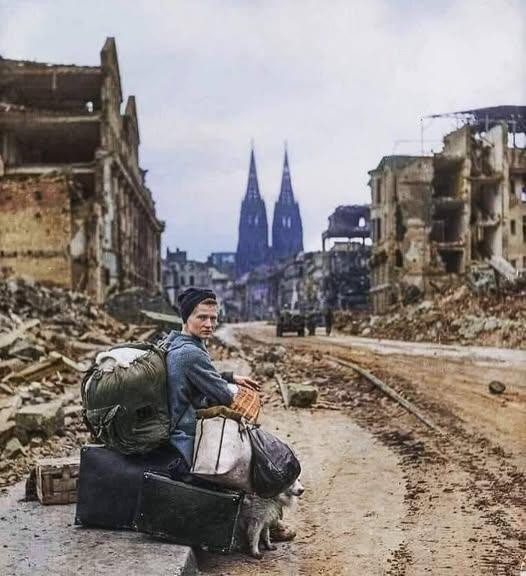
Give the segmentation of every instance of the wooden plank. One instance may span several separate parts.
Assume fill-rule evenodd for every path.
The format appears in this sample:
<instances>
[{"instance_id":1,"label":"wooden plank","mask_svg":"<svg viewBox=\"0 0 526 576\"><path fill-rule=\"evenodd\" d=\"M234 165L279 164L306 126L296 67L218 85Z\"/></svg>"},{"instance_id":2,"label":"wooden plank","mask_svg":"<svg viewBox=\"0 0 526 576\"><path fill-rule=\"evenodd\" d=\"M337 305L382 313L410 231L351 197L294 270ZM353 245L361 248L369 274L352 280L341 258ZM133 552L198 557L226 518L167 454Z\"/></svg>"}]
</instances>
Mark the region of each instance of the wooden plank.
<instances>
[{"instance_id":1,"label":"wooden plank","mask_svg":"<svg viewBox=\"0 0 526 576\"><path fill-rule=\"evenodd\" d=\"M168 314L153 312L147 310L141 309L140 312L150 320L153 320L154 322L158 322L182 326L182 319L178 316L174 314Z\"/></svg>"},{"instance_id":2,"label":"wooden plank","mask_svg":"<svg viewBox=\"0 0 526 576\"><path fill-rule=\"evenodd\" d=\"M37 326L40 324L40 320L34 319L25 322L17 328L5 334L0 334L0 350L8 347L12 344L19 338L28 330Z\"/></svg>"},{"instance_id":3,"label":"wooden plank","mask_svg":"<svg viewBox=\"0 0 526 576\"><path fill-rule=\"evenodd\" d=\"M82 335L79 339L79 341L84 342L88 340L92 343L110 346L114 345L114 339L111 338L100 332L96 331L88 331Z\"/></svg>"},{"instance_id":4,"label":"wooden plank","mask_svg":"<svg viewBox=\"0 0 526 576\"><path fill-rule=\"evenodd\" d=\"M140 341L146 341L159 331L159 330L158 326L154 328L150 329L140 334L139 334L137 339Z\"/></svg>"},{"instance_id":5,"label":"wooden plank","mask_svg":"<svg viewBox=\"0 0 526 576\"><path fill-rule=\"evenodd\" d=\"M275 376L276 380L280 389L285 408L288 409L290 400L289 397L289 392L287 384L284 381L277 373Z\"/></svg>"},{"instance_id":6,"label":"wooden plank","mask_svg":"<svg viewBox=\"0 0 526 576\"><path fill-rule=\"evenodd\" d=\"M329 356L330 359L343 366L353 369L368 380L378 388L385 394L394 400L411 413L427 426L440 434L444 432L429 419L413 404L404 398L392 388L379 379L371 373L354 363L342 360L333 356Z\"/></svg>"},{"instance_id":7,"label":"wooden plank","mask_svg":"<svg viewBox=\"0 0 526 576\"><path fill-rule=\"evenodd\" d=\"M55 351L51 351L49 355L52 358L58 358L62 361L64 365L78 372L82 373L87 371L87 367L82 364L75 361Z\"/></svg>"},{"instance_id":8,"label":"wooden plank","mask_svg":"<svg viewBox=\"0 0 526 576\"><path fill-rule=\"evenodd\" d=\"M5 379L9 381L13 380L16 381L42 378L55 372L61 367L62 363L61 358L51 358L42 362L34 363L27 367L13 374L8 375Z\"/></svg>"},{"instance_id":9,"label":"wooden plank","mask_svg":"<svg viewBox=\"0 0 526 576\"><path fill-rule=\"evenodd\" d=\"M75 350L81 352L96 352L100 351L107 350L108 346L106 345L94 344L83 342L77 341L73 340L75 341L70 342L70 347Z\"/></svg>"}]
</instances>

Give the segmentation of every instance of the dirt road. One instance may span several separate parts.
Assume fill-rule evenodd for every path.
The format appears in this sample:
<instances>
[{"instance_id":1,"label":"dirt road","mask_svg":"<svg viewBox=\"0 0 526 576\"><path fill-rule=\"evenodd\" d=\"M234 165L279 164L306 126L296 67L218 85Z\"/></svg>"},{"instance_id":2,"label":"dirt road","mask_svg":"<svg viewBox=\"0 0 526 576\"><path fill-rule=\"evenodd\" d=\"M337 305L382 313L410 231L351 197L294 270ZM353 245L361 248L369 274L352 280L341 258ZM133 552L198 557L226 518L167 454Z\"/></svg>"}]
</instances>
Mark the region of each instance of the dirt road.
<instances>
[{"instance_id":1,"label":"dirt road","mask_svg":"<svg viewBox=\"0 0 526 576\"><path fill-rule=\"evenodd\" d=\"M274 338L273 327L258 323L240 326L226 338L241 338L247 359L255 361L276 344L286 347L287 354L275 369L288 381L309 380L319 386L321 408L284 410L275 384L271 378L265 384L264 424L295 446L302 460L306 492L298 508L287 520L297 528L299 538L291 544L280 544L277 552L268 552L259 562L242 555L227 557L204 555L199 560L203 574L225 575L288 574L335 574L396 575L519 574L520 563L526 553L524 474L526 467L526 354L503 351L416 346L406 343L358 342L350 337ZM353 371L334 363L331 356L359 363L420 408L445 433L439 436ZM500 397L489 393L487 383L496 378L507 386Z\"/></svg>"}]
</instances>

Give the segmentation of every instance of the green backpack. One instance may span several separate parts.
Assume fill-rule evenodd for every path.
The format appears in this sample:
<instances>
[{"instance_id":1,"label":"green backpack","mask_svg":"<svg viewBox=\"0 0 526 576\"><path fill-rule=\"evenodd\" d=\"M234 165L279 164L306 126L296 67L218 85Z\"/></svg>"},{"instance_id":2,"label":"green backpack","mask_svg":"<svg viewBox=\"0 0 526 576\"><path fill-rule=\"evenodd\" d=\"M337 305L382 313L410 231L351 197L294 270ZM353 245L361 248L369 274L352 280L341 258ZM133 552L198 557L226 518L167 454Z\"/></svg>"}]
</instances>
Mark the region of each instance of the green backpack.
<instances>
[{"instance_id":1,"label":"green backpack","mask_svg":"<svg viewBox=\"0 0 526 576\"><path fill-rule=\"evenodd\" d=\"M126 348L145 352L126 366L117 364L108 371L94 361L83 380L81 388L84 421L95 438L111 448L125 454L144 454L167 442L169 438L170 428L170 418L168 404L166 365L166 349L162 346L139 342L124 344L110 348L108 352Z\"/></svg>"}]
</instances>

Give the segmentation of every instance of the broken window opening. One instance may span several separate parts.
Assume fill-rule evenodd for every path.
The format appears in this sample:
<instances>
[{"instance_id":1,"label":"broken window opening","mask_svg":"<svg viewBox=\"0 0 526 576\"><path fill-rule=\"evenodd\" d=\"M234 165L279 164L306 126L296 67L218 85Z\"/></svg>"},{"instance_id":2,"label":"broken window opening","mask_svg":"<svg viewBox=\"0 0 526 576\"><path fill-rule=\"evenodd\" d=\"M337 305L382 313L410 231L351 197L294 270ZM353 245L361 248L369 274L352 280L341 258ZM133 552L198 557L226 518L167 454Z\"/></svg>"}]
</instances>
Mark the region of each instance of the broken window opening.
<instances>
[{"instance_id":1,"label":"broken window opening","mask_svg":"<svg viewBox=\"0 0 526 576\"><path fill-rule=\"evenodd\" d=\"M189 282L190 286L193 286L194 284L194 276L192 275L190 275Z\"/></svg>"},{"instance_id":2,"label":"broken window opening","mask_svg":"<svg viewBox=\"0 0 526 576\"><path fill-rule=\"evenodd\" d=\"M376 181L376 202L377 204L381 204L382 197L381 190L381 180L379 177Z\"/></svg>"},{"instance_id":3,"label":"broken window opening","mask_svg":"<svg viewBox=\"0 0 526 576\"><path fill-rule=\"evenodd\" d=\"M436 197L457 197L461 195L462 173L462 162L457 160L445 159L436 159L434 166L434 173L432 185L433 187L433 195Z\"/></svg>"},{"instance_id":4,"label":"broken window opening","mask_svg":"<svg viewBox=\"0 0 526 576\"><path fill-rule=\"evenodd\" d=\"M510 227L511 235L516 235L516 222L515 220L511 220L510 223Z\"/></svg>"},{"instance_id":5,"label":"broken window opening","mask_svg":"<svg viewBox=\"0 0 526 576\"><path fill-rule=\"evenodd\" d=\"M440 258L441 258L444 264L446 273L451 274L461 274L462 258L463 254L459 251L454 251L450 252L446 251L439 251Z\"/></svg>"},{"instance_id":6,"label":"broken window opening","mask_svg":"<svg viewBox=\"0 0 526 576\"><path fill-rule=\"evenodd\" d=\"M472 239L472 247L473 259L480 259L482 260L490 258L496 253L497 243L497 238L496 227L483 227L477 229Z\"/></svg>"},{"instance_id":7,"label":"broken window opening","mask_svg":"<svg viewBox=\"0 0 526 576\"><path fill-rule=\"evenodd\" d=\"M406 226L404 224L402 210L399 204L397 204L395 212L395 234L397 242L403 240L407 230Z\"/></svg>"},{"instance_id":8,"label":"broken window opening","mask_svg":"<svg viewBox=\"0 0 526 576\"><path fill-rule=\"evenodd\" d=\"M523 236L523 243L526 243L526 216L523 216L522 226Z\"/></svg>"},{"instance_id":9,"label":"broken window opening","mask_svg":"<svg viewBox=\"0 0 526 576\"><path fill-rule=\"evenodd\" d=\"M398 248L395 253L395 266L399 268L403 268L403 257L402 253Z\"/></svg>"},{"instance_id":10,"label":"broken window opening","mask_svg":"<svg viewBox=\"0 0 526 576\"><path fill-rule=\"evenodd\" d=\"M521 190L521 202L526 203L526 186L523 186Z\"/></svg>"},{"instance_id":11,"label":"broken window opening","mask_svg":"<svg viewBox=\"0 0 526 576\"><path fill-rule=\"evenodd\" d=\"M439 242L458 242L462 241L463 230L464 226L463 213L463 206L452 206L447 204L439 206L435 205L434 210L431 236L432 240Z\"/></svg>"},{"instance_id":12,"label":"broken window opening","mask_svg":"<svg viewBox=\"0 0 526 576\"><path fill-rule=\"evenodd\" d=\"M480 219L492 219L496 217L497 199L498 191L495 185L484 186L486 185L481 185L473 188L472 212L475 220Z\"/></svg>"}]
</instances>

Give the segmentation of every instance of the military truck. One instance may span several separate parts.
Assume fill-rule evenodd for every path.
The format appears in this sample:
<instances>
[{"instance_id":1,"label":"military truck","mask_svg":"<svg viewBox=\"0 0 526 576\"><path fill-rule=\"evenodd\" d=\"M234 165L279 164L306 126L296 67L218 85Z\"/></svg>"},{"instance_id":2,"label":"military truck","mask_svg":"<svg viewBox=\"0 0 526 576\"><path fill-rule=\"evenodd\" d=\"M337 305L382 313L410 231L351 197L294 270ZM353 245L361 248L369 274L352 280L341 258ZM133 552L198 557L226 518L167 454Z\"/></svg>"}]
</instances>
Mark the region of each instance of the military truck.
<instances>
[{"instance_id":1,"label":"military truck","mask_svg":"<svg viewBox=\"0 0 526 576\"><path fill-rule=\"evenodd\" d=\"M276 326L276 335L280 337L287 332L296 332L298 336L305 336L305 315L297 311L281 310L278 315Z\"/></svg>"}]
</instances>

